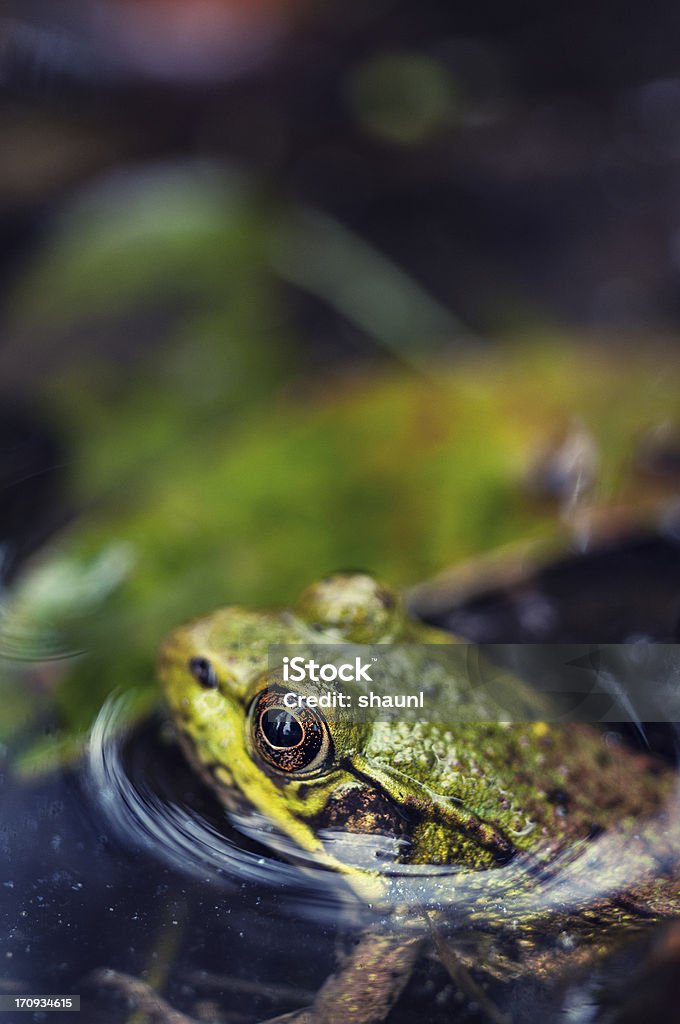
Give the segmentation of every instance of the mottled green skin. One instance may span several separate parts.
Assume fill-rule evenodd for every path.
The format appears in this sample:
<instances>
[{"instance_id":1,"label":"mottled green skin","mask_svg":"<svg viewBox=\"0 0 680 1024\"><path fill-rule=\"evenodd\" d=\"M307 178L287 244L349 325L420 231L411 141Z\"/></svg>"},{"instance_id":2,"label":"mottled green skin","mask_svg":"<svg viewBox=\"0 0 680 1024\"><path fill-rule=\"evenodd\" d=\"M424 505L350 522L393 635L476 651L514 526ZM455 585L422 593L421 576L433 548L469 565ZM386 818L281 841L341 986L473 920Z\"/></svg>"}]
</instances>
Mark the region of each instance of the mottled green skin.
<instances>
[{"instance_id":1,"label":"mottled green skin","mask_svg":"<svg viewBox=\"0 0 680 1024\"><path fill-rule=\"evenodd\" d=\"M646 758L609 745L589 726L550 726L539 720L510 726L484 720L484 701L466 675L428 669L429 700L479 706L479 718L454 726L428 721L359 722L339 711L325 717L331 756L319 769L300 777L269 766L256 749L251 711L260 693L281 680L267 669L270 643L411 643L414 691L423 683L422 644L452 644L452 638L407 618L394 592L367 576L345 574L311 586L291 610L264 613L229 607L173 632L160 653L160 677L181 744L191 763L229 809L255 808L321 864L343 871L359 893L373 901L385 898L391 907L394 929L385 933L369 929L341 969L324 983L311 1007L284 1019L297 1024L378 1024L393 1007L428 936L455 982L472 992L463 965L481 967L488 976L541 975L605 952L615 936L680 911L678 856L680 825L672 796L674 776ZM326 829L395 837L396 858L416 865L459 865L455 878L435 876L430 886L410 890L403 880L340 861L322 845ZM188 664L195 657L207 658L216 672L218 686L208 690L193 677ZM509 679L518 701L532 699L519 680Z\"/></svg>"},{"instance_id":2,"label":"mottled green skin","mask_svg":"<svg viewBox=\"0 0 680 1024\"><path fill-rule=\"evenodd\" d=\"M322 772L301 778L270 768L257 753L248 724L248 710L255 696L274 681L266 671L270 643L407 642L451 644L452 637L406 618L395 593L368 576L337 576L308 588L292 610L266 613L227 608L172 633L163 648L160 661L161 681L186 753L227 806L252 805L302 846L326 859L318 833L325 828L395 835L402 839L400 859L420 864L454 864L477 869L508 862L518 851L549 860L567 845L656 807L667 789L647 769L648 761L606 745L596 731L584 726L550 727L540 721L516 726L482 722L449 727L431 722L356 723L337 712L327 722L336 756ZM219 689L205 690L187 668L191 657L208 658L218 675ZM452 678L445 671L434 683L450 701L452 687L461 701L474 699L468 677ZM413 685L418 689L419 666L415 665Z\"/></svg>"}]
</instances>

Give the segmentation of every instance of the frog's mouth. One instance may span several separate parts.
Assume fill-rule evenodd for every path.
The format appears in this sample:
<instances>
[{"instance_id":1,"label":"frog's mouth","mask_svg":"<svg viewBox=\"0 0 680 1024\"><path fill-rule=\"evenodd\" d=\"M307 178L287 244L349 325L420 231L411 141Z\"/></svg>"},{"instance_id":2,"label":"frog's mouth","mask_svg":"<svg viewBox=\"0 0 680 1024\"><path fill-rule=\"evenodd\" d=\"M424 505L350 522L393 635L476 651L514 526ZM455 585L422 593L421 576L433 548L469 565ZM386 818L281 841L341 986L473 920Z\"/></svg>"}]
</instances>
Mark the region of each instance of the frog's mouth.
<instances>
[{"instance_id":1,"label":"frog's mouth","mask_svg":"<svg viewBox=\"0 0 680 1024\"><path fill-rule=\"evenodd\" d=\"M204 763L197 755L196 747L191 737L184 733L176 730L175 735L180 748L186 760L191 766L193 771L199 775L209 792L217 795L219 802L229 812L236 815L245 815L252 810L252 805L240 790L227 770L225 766L218 763Z\"/></svg>"},{"instance_id":2,"label":"frog's mouth","mask_svg":"<svg viewBox=\"0 0 680 1024\"><path fill-rule=\"evenodd\" d=\"M497 826L482 819L458 800L437 793L422 783L389 765L354 755L347 767L348 772L360 783L362 792L372 794L368 804L374 827L380 828L380 821L370 804L390 807L392 820L397 818L399 831L391 829L392 834L413 836L424 829L438 826L443 836L460 837L460 842L439 841L439 856L454 862L459 860L467 866L485 867L507 865L517 852L513 843ZM475 847L483 856L476 858L469 853ZM417 849L411 848L416 859L420 859ZM388 821L391 814L383 812Z\"/></svg>"},{"instance_id":3,"label":"frog's mouth","mask_svg":"<svg viewBox=\"0 0 680 1024\"><path fill-rule=\"evenodd\" d=\"M400 863L423 863L458 864L466 868L500 867L512 860L516 852L515 846L498 827L483 820L458 800L440 794L390 765L355 753L339 766L346 774L347 784L330 791L322 809L304 820L306 825L317 837L323 831L358 835L387 837L392 840L393 860ZM240 820L249 819L256 808L235 781L225 765L206 763L197 757L191 736L179 731L177 738L186 757L211 791L217 793L220 802L230 814Z\"/></svg>"}]
</instances>

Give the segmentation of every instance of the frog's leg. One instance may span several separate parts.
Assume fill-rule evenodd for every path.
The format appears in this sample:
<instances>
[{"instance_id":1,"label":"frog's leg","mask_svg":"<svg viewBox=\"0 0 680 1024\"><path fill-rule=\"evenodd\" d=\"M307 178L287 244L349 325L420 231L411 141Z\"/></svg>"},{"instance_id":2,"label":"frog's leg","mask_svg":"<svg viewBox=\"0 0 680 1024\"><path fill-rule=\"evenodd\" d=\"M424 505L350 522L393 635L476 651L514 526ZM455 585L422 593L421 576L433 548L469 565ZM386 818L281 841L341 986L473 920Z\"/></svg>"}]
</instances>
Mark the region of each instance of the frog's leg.
<instances>
[{"instance_id":1,"label":"frog's leg","mask_svg":"<svg viewBox=\"0 0 680 1024\"><path fill-rule=\"evenodd\" d=\"M329 977L319 991L311 1007L271 1019L265 1024L381 1024L401 994L409 978L423 942L422 936L408 938L366 932L339 971Z\"/></svg>"},{"instance_id":2,"label":"frog's leg","mask_svg":"<svg viewBox=\"0 0 680 1024\"><path fill-rule=\"evenodd\" d=\"M147 1020L153 1024L198 1024L194 1019L176 1010L154 991L150 985L143 981L130 975L110 969L100 969L88 976L88 981L98 987L108 987L127 999L129 1003L144 1014Z\"/></svg>"},{"instance_id":3,"label":"frog's leg","mask_svg":"<svg viewBox=\"0 0 680 1024\"><path fill-rule=\"evenodd\" d=\"M511 1018L507 1015L502 1013L477 983L454 950L441 935L427 912L423 910L424 915L427 919L433 944L440 961L459 990L478 1005L484 1015L491 1024L511 1024Z\"/></svg>"}]
</instances>

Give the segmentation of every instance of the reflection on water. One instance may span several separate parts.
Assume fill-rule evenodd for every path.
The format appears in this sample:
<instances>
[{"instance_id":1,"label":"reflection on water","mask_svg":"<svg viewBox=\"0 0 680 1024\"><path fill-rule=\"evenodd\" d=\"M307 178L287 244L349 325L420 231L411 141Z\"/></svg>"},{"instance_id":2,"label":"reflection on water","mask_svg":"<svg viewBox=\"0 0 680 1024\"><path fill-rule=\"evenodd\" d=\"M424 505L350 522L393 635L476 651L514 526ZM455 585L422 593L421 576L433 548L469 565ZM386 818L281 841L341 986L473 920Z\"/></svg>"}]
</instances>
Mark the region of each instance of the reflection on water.
<instances>
[{"instance_id":1,"label":"reflection on water","mask_svg":"<svg viewBox=\"0 0 680 1024\"><path fill-rule=\"evenodd\" d=\"M347 865L371 868L372 881L320 867L313 854L305 852L256 813L235 815L222 810L195 779L170 742L162 743L162 723L126 734L121 728L126 701L119 698L105 704L92 730L90 745L90 783L113 828L133 846L143 845L154 856L182 872L209 880L221 890L234 891L246 884L255 886L264 905L274 897L279 911L332 924L350 910L353 923L393 923L398 909L399 927L405 927L404 907L410 908L409 927L425 927L425 912L444 911L448 928L474 933L499 926L499 903L504 917L517 923L557 915L562 919L590 907L599 906L603 923L616 915L612 907L618 893L636 888L649 914L680 910L680 893L671 898L659 890L659 880L678 872L680 841L680 787L669 787L665 806L637 822L626 819L613 829L545 855L517 854L509 864L489 871L465 871L454 865L398 864L399 843L384 836L329 832L324 835L325 849Z\"/></svg>"},{"instance_id":2,"label":"reflection on water","mask_svg":"<svg viewBox=\"0 0 680 1024\"><path fill-rule=\"evenodd\" d=\"M125 698L112 698L104 705L92 729L89 751L90 783L110 823L133 847L145 846L152 855L186 873L209 880L221 890L234 891L246 883L256 886L264 899L273 894L294 904L296 914L334 919L340 909L354 898L342 876L317 867L313 860L256 815L240 819L240 834L184 763L176 749L162 743L162 727L158 721L127 736L120 728L125 716ZM284 855L296 856L298 867L272 855L272 848Z\"/></svg>"}]
</instances>

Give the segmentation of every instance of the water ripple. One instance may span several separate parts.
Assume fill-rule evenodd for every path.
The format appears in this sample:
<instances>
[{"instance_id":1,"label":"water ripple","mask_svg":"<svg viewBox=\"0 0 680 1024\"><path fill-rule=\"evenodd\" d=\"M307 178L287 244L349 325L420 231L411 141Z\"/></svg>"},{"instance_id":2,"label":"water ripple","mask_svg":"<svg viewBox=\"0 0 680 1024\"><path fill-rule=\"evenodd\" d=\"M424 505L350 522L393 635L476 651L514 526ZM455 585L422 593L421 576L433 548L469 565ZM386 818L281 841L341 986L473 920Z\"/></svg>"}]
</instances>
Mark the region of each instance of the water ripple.
<instances>
[{"instance_id":1,"label":"water ripple","mask_svg":"<svg viewBox=\"0 0 680 1024\"><path fill-rule=\"evenodd\" d=\"M676 790L666 807L653 817L631 824L630 820L590 841L581 841L551 857L541 859L519 855L503 868L473 872L455 866L399 865L394 860L397 851L394 842L384 837L328 833L323 836L326 851L346 863L371 865L373 872L351 877L322 866L258 814L230 815L217 805L200 806L208 797L171 742L163 745L161 724L145 735L125 729L129 699L115 696L105 703L91 731L89 750L89 783L93 795L118 835L129 845L143 847L178 871L206 880L227 891L257 890L258 900L293 909L296 916L335 921L342 910L374 917L410 907L415 919L426 910L452 908L457 928L482 928L498 923L499 916L515 922L552 914L569 915L613 900L638 885L640 893L656 894L658 880L665 876L672 892L665 904L680 914L680 791Z\"/></svg>"}]
</instances>

